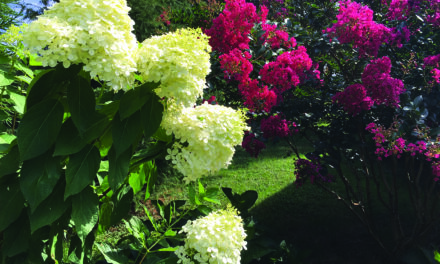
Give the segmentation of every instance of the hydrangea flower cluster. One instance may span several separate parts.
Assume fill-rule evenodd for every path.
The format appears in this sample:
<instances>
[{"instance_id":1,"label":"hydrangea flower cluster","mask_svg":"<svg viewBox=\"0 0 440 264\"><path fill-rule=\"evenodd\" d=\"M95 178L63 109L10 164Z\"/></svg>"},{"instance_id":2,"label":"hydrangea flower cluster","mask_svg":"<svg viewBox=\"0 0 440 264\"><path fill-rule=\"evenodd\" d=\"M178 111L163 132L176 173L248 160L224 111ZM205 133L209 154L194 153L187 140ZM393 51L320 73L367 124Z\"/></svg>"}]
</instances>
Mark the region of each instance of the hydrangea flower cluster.
<instances>
[{"instance_id":1,"label":"hydrangea flower cluster","mask_svg":"<svg viewBox=\"0 0 440 264\"><path fill-rule=\"evenodd\" d=\"M383 57L371 61L366 67L362 75L362 81L366 89L368 94L376 104L384 104L384 105L397 107L400 101L399 95L405 91L403 82L401 80L392 78L390 74L391 72L391 60L387 57Z\"/></svg>"},{"instance_id":2,"label":"hydrangea flower cluster","mask_svg":"<svg viewBox=\"0 0 440 264\"><path fill-rule=\"evenodd\" d=\"M306 159L298 158L300 159L295 160L295 184L298 186L302 186L305 182L308 177L313 185L316 181L325 182L333 182L334 180L332 175L321 175L322 166L319 161L316 157L312 157L310 160Z\"/></svg>"},{"instance_id":3,"label":"hydrangea flower cluster","mask_svg":"<svg viewBox=\"0 0 440 264\"><path fill-rule=\"evenodd\" d=\"M193 221L189 221L184 225L179 233L186 233L185 244L177 249L175 252L179 259L177 263L188 264L194 263L207 264L240 264L240 253L242 249L246 249L246 235L241 217L238 216L236 210L229 207L226 209L213 212L206 216Z\"/></svg>"},{"instance_id":4,"label":"hydrangea flower cluster","mask_svg":"<svg viewBox=\"0 0 440 264\"><path fill-rule=\"evenodd\" d=\"M343 92L339 92L335 94L332 98L333 103L337 102L338 104L342 105L345 111L354 116L358 115L360 112L370 110L374 102L368 95L367 97L367 92L365 88L362 84L354 84L347 87Z\"/></svg>"},{"instance_id":5,"label":"hydrangea flower cluster","mask_svg":"<svg viewBox=\"0 0 440 264\"><path fill-rule=\"evenodd\" d=\"M373 21L373 11L368 7L352 1L350 0L343 0L338 2L339 4L339 12L337 16L337 22L332 27L325 30L331 37L337 37L340 43L344 44L349 43L353 43L353 48L359 48L359 53L362 55L366 55L377 56L380 46L384 43L389 43L390 29L383 25Z\"/></svg>"},{"instance_id":6,"label":"hydrangea flower cluster","mask_svg":"<svg viewBox=\"0 0 440 264\"><path fill-rule=\"evenodd\" d=\"M235 48L228 53L219 56L221 67L224 72L224 78L227 80L235 79L233 80L241 81L248 78L249 74L252 72L253 68L252 64L249 60L251 57L250 53L246 51L244 52L239 49Z\"/></svg>"},{"instance_id":7,"label":"hydrangea flower cluster","mask_svg":"<svg viewBox=\"0 0 440 264\"><path fill-rule=\"evenodd\" d=\"M210 37L210 44L214 50L223 53L227 53L236 48L244 50L245 49L249 49L249 40L248 36L255 23L264 22L267 16L268 10L265 6L261 6L260 14L257 14L255 6L251 3L248 3L244 0L226 0L225 8L219 16L213 20L211 28L204 32Z\"/></svg>"},{"instance_id":8,"label":"hydrangea flower cluster","mask_svg":"<svg viewBox=\"0 0 440 264\"><path fill-rule=\"evenodd\" d=\"M0 35L0 42L1 42L8 45L17 45L18 43L22 43L23 39L23 32L26 27L27 29L28 24L22 24L21 26L11 25L7 30L7 31Z\"/></svg>"},{"instance_id":9,"label":"hydrangea flower cluster","mask_svg":"<svg viewBox=\"0 0 440 264\"><path fill-rule=\"evenodd\" d=\"M98 76L102 81L107 81L114 90L125 89L135 81L133 74L136 70L136 63L133 56L137 48L137 42L135 36L132 32L134 23L128 15L130 9L124 0L64 0L55 4L35 21L30 24L23 36L23 43L32 53L39 54L38 58L44 66L54 67L60 61L66 68L73 64L84 64L84 70L89 72L92 78Z\"/></svg>"},{"instance_id":10,"label":"hydrangea flower cluster","mask_svg":"<svg viewBox=\"0 0 440 264\"><path fill-rule=\"evenodd\" d=\"M246 131L243 139L242 146L251 156L257 158L260 153L262 149L266 148L265 144L261 141L256 138L254 134L247 131Z\"/></svg>"},{"instance_id":11,"label":"hydrangea flower cluster","mask_svg":"<svg viewBox=\"0 0 440 264\"><path fill-rule=\"evenodd\" d=\"M211 49L208 42L208 37L199 29L182 29L175 32L159 36L154 36L145 40L136 55L137 66L143 80L147 82L161 82L160 86L155 91L159 97L165 97L173 100L175 104L180 104L186 107L192 107L195 103L197 98L202 95L205 84L206 75L210 72L210 57L209 53Z\"/></svg>"},{"instance_id":12,"label":"hydrangea flower cluster","mask_svg":"<svg viewBox=\"0 0 440 264\"><path fill-rule=\"evenodd\" d=\"M277 49L281 47L281 46L286 48L289 49L293 48L297 45L296 40L293 36L289 40L289 36L287 32L282 30L277 30L277 25L273 24L264 24L263 23L262 28L265 32L262 37L264 43L268 43L272 48L273 49Z\"/></svg>"},{"instance_id":13,"label":"hydrangea flower cluster","mask_svg":"<svg viewBox=\"0 0 440 264\"><path fill-rule=\"evenodd\" d=\"M273 115L261 121L261 130L263 133L264 137L268 138L281 137L281 138L286 137L292 134L295 130L293 130L296 126L296 124L291 122L284 119L282 119L281 115L277 114L279 115ZM291 129L292 126L292 131Z\"/></svg>"},{"instance_id":14,"label":"hydrangea flower cluster","mask_svg":"<svg viewBox=\"0 0 440 264\"><path fill-rule=\"evenodd\" d=\"M206 102L204 104L196 107L181 108L178 114L174 110L166 111L161 125L170 136L172 132L177 140L168 151L166 159L171 161L175 168L185 176L184 180L187 182L192 181L228 166L231 161L235 151L234 146L239 145L242 141L243 133L247 128L244 114L231 108L218 105L213 105Z\"/></svg>"},{"instance_id":15,"label":"hydrangea flower cluster","mask_svg":"<svg viewBox=\"0 0 440 264\"><path fill-rule=\"evenodd\" d=\"M282 53L281 55L277 57L276 61L267 63L260 71L261 80L269 84L273 85L274 89L278 95L298 85L302 81L306 78L306 72L312 68L312 61L308 55L305 46L299 46L298 49Z\"/></svg>"}]
</instances>

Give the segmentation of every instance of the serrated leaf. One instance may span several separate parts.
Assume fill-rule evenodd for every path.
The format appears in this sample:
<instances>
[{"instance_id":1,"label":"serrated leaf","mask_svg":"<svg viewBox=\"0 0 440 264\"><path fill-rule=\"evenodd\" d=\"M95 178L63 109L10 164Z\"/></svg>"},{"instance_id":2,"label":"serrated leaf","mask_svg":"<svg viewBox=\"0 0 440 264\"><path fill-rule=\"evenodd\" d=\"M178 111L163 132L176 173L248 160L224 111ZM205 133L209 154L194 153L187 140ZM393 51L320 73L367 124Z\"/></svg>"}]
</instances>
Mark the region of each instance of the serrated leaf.
<instances>
[{"instance_id":1,"label":"serrated leaf","mask_svg":"<svg viewBox=\"0 0 440 264\"><path fill-rule=\"evenodd\" d=\"M125 93L120 102L119 112L121 120L123 120L138 111L144 105L148 102L148 98L153 95L152 91L159 86L159 83L147 83L140 86L136 88Z\"/></svg>"},{"instance_id":2,"label":"serrated leaf","mask_svg":"<svg viewBox=\"0 0 440 264\"><path fill-rule=\"evenodd\" d=\"M76 195L72 198L72 219L75 225L76 231L79 237L84 245L87 235L91 232L98 221L99 209L99 201L97 195L93 191L92 187L87 187L80 193Z\"/></svg>"},{"instance_id":3,"label":"serrated leaf","mask_svg":"<svg viewBox=\"0 0 440 264\"><path fill-rule=\"evenodd\" d=\"M70 82L67 87L67 100L69 108L73 122L77 128L81 135L87 130L89 126L93 124L92 114L95 110L95 96L89 81L81 76L75 76Z\"/></svg>"},{"instance_id":4,"label":"serrated leaf","mask_svg":"<svg viewBox=\"0 0 440 264\"><path fill-rule=\"evenodd\" d=\"M11 257L28 250L30 242L30 236L31 236L28 217L24 210L21 215L17 219L17 221L13 222L3 233L2 250L6 256Z\"/></svg>"},{"instance_id":5,"label":"serrated leaf","mask_svg":"<svg viewBox=\"0 0 440 264\"><path fill-rule=\"evenodd\" d=\"M101 157L99 151L96 147L92 145L88 145L79 152L71 156L67 165L66 172L66 188L64 198L65 199L71 195L76 194L80 192L88 185L92 184L100 166Z\"/></svg>"},{"instance_id":6,"label":"serrated leaf","mask_svg":"<svg viewBox=\"0 0 440 264\"><path fill-rule=\"evenodd\" d=\"M164 108L160 102L160 98L155 94L151 94L146 103L141 110L141 120L144 131L144 137L148 138L154 135L159 128L162 121L162 119Z\"/></svg>"},{"instance_id":7,"label":"serrated leaf","mask_svg":"<svg viewBox=\"0 0 440 264\"><path fill-rule=\"evenodd\" d=\"M16 178L11 182L0 185L0 212L2 213L2 217L0 217L0 232L4 230L9 225L17 219L21 212L24 207L24 203L25 201L20 189L18 178Z\"/></svg>"},{"instance_id":8,"label":"serrated leaf","mask_svg":"<svg viewBox=\"0 0 440 264\"><path fill-rule=\"evenodd\" d=\"M61 176L60 159L56 157L52 157L49 152L45 154L24 162L21 169L20 186L23 194L30 206L32 213L39 206L41 202L47 198L53 191Z\"/></svg>"},{"instance_id":9,"label":"serrated leaf","mask_svg":"<svg viewBox=\"0 0 440 264\"><path fill-rule=\"evenodd\" d=\"M129 170L130 161L131 153L131 149L128 149L117 158L113 147L109 151L108 157L109 163L109 173L108 178L109 184L112 190L117 190L125 180L128 174Z\"/></svg>"},{"instance_id":10,"label":"serrated leaf","mask_svg":"<svg viewBox=\"0 0 440 264\"><path fill-rule=\"evenodd\" d=\"M27 76L22 75L20 76L16 76L16 79L19 81L26 82L24 83L30 84L32 80L33 79Z\"/></svg>"},{"instance_id":11,"label":"serrated leaf","mask_svg":"<svg viewBox=\"0 0 440 264\"><path fill-rule=\"evenodd\" d=\"M0 178L6 175L11 174L16 172L19 168L20 163L18 146L16 144L7 154L0 158Z\"/></svg>"},{"instance_id":12,"label":"serrated leaf","mask_svg":"<svg viewBox=\"0 0 440 264\"><path fill-rule=\"evenodd\" d=\"M37 156L47 151L52 145L54 143L61 128L63 119L64 109L62 105L58 100L48 99L37 104L25 113L20 124L17 134L19 148L22 161L28 160Z\"/></svg>"},{"instance_id":13,"label":"serrated leaf","mask_svg":"<svg viewBox=\"0 0 440 264\"><path fill-rule=\"evenodd\" d=\"M108 263L115 264L125 264L129 262L129 260L125 255L121 254L118 250L111 248L111 246L106 243L98 243L94 245L96 245L98 249L103 255L105 259Z\"/></svg>"},{"instance_id":14,"label":"serrated leaf","mask_svg":"<svg viewBox=\"0 0 440 264\"><path fill-rule=\"evenodd\" d=\"M11 99L14 103L14 108L18 113L23 114L24 112L25 107L26 97L20 94L14 93L16 92L8 91L8 93Z\"/></svg>"},{"instance_id":15,"label":"serrated leaf","mask_svg":"<svg viewBox=\"0 0 440 264\"><path fill-rule=\"evenodd\" d=\"M142 129L140 122L139 123L141 116L140 112L136 112L136 113L127 118L121 121L117 114L113 120L113 128L112 132L113 140L113 146L115 151L116 159L131 146L139 137L141 133Z\"/></svg>"},{"instance_id":16,"label":"serrated leaf","mask_svg":"<svg viewBox=\"0 0 440 264\"><path fill-rule=\"evenodd\" d=\"M54 189L50 196L39 205L29 217L31 226L31 233L33 233L38 229L44 226L49 225L61 217L66 210L70 207L71 203L70 198L65 202L63 198L64 188L64 184L60 181Z\"/></svg>"}]
</instances>

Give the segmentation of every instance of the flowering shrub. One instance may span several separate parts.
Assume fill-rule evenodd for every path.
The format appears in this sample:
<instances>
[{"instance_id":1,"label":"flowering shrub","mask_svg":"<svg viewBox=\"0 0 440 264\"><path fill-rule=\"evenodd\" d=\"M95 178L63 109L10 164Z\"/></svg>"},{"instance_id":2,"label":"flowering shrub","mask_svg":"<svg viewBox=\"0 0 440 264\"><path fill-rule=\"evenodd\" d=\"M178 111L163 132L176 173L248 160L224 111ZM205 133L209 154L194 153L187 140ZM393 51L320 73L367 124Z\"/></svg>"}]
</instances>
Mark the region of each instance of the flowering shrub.
<instances>
[{"instance_id":1,"label":"flowering shrub","mask_svg":"<svg viewBox=\"0 0 440 264\"><path fill-rule=\"evenodd\" d=\"M362 75L362 81L366 89L368 94L377 105L382 104L397 107L400 101L399 96L405 91L403 82L401 80L392 78L390 75L391 71L391 60L387 57L383 57L371 61L366 67Z\"/></svg>"},{"instance_id":2,"label":"flowering shrub","mask_svg":"<svg viewBox=\"0 0 440 264\"><path fill-rule=\"evenodd\" d=\"M267 13L268 11L266 7L262 6L260 15L256 13L256 9L254 5L243 0L238 0L234 1L226 1L225 9L223 11L218 17L213 20L212 28L206 30L205 33L212 38L210 38L210 44L214 50L223 53L227 53L235 48L242 49L248 49L249 45L248 44L250 40L248 36L255 23L262 22L266 20Z\"/></svg>"},{"instance_id":3,"label":"flowering shrub","mask_svg":"<svg viewBox=\"0 0 440 264\"><path fill-rule=\"evenodd\" d=\"M299 158L295 161L295 184L298 186L302 186L307 178L310 178L310 181L312 184L318 182L332 182L333 180L331 175L322 174L321 172L323 168L320 164L318 159L314 157L311 160Z\"/></svg>"},{"instance_id":4,"label":"flowering shrub","mask_svg":"<svg viewBox=\"0 0 440 264\"><path fill-rule=\"evenodd\" d=\"M266 138L280 137L281 138L286 137L290 135L294 132L293 128L297 126L294 122L293 124L285 119L281 119L281 115L273 115L261 121L261 130Z\"/></svg>"},{"instance_id":5,"label":"flowering shrub","mask_svg":"<svg viewBox=\"0 0 440 264\"><path fill-rule=\"evenodd\" d=\"M244 52L239 49L235 48L228 53L222 54L219 58L221 66L224 72L224 77L227 81L233 79L241 82L249 78L249 74L252 72L253 68L252 64L249 60L251 56L248 51L244 51Z\"/></svg>"},{"instance_id":6,"label":"flowering shrub","mask_svg":"<svg viewBox=\"0 0 440 264\"><path fill-rule=\"evenodd\" d=\"M33 53L41 55L38 59L42 62L43 66L55 67L59 61L66 69L72 64L84 64L84 70L89 72L92 78L98 76L102 80L107 81L114 90L127 89L134 81L133 73L137 70L134 58L134 53L137 47L136 39L132 32L134 23L128 15L130 9L124 1L117 0L103 1L83 0L79 1L65 0L55 4L28 27L23 35L23 43Z\"/></svg>"},{"instance_id":7,"label":"flowering shrub","mask_svg":"<svg viewBox=\"0 0 440 264\"><path fill-rule=\"evenodd\" d=\"M183 108L179 114L171 115L166 113L163 121L162 126L170 135L172 132L178 141L168 150L168 155L166 159L171 160L176 169L184 175L187 182L195 180L210 173L215 172L229 165L235 151L234 146L240 144L242 140L244 130L247 129L243 113L227 107L205 103L194 108Z\"/></svg>"},{"instance_id":8,"label":"flowering shrub","mask_svg":"<svg viewBox=\"0 0 440 264\"><path fill-rule=\"evenodd\" d=\"M185 245L178 248L175 253L179 259L178 263L188 264L196 262L202 264L206 264L210 263L223 264L229 263L236 264L240 264L240 253L242 249L246 249L246 235L241 218L237 215L237 211L229 207L225 210L221 210L213 212L206 216L193 221L188 221L182 228L181 233L186 233Z\"/></svg>"},{"instance_id":9,"label":"flowering shrub","mask_svg":"<svg viewBox=\"0 0 440 264\"><path fill-rule=\"evenodd\" d=\"M383 25L373 21L373 11L366 6L350 0L345 0L343 1L339 1L339 13L337 16L337 22L333 24L333 26L325 31L332 37L337 37L337 38L341 44L352 43L354 48L359 48L359 54L376 56L381 45L388 42L390 38L390 29Z\"/></svg>"},{"instance_id":10,"label":"flowering shrub","mask_svg":"<svg viewBox=\"0 0 440 264\"><path fill-rule=\"evenodd\" d=\"M253 157L257 158L262 149L266 148L265 144L261 141L256 138L254 134L247 131L246 130L242 143L242 147Z\"/></svg>"},{"instance_id":11,"label":"flowering shrub","mask_svg":"<svg viewBox=\"0 0 440 264\"><path fill-rule=\"evenodd\" d=\"M370 110L373 104L372 100L368 95L367 97L367 92L365 88L362 84L354 84L347 87L343 92L339 92L335 94L332 98L333 102L338 102L338 104L342 105L345 111L354 116L360 113L360 112Z\"/></svg>"},{"instance_id":12,"label":"flowering shrub","mask_svg":"<svg viewBox=\"0 0 440 264\"><path fill-rule=\"evenodd\" d=\"M136 55L137 66L144 82L160 82L160 86L155 91L159 97L166 97L173 100L174 103L188 107L192 107L195 103L197 98L203 94L203 90L205 86L205 77L210 71L209 53L211 49L209 45L207 36L202 33L200 29L183 29L175 32L159 36L155 36L145 40Z\"/></svg>"}]
</instances>

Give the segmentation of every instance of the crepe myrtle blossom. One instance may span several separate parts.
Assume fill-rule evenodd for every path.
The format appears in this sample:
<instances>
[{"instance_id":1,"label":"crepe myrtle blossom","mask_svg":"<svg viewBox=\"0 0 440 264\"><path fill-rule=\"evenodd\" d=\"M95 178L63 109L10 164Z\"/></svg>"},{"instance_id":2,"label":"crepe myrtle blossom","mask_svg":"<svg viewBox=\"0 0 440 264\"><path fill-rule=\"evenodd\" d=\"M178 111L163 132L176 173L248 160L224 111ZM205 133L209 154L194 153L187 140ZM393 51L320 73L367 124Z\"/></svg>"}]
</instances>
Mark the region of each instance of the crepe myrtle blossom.
<instances>
[{"instance_id":1,"label":"crepe myrtle blossom","mask_svg":"<svg viewBox=\"0 0 440 264\"><path fill-rule=\"evenodd\" d=\"M203 264L240 264L240 253L242 249L246 249L246 235L241 217L237 215L236 209L229 207L226 209L212 212L206 216L193 221L189 221L184 225L179 233L186 234L185 242L184 246L180 246L175 252L179 259L177 263L188 264L196 263Z\"/></svg>"},{"instance_id":2,"label":"crepe myrtle blossom","mask_svg":"<svg viewBox=\"0 0 440 264\"><path fill-rule=\"evenodd\" d=\"M135 36L132 32L134 23L128 15L130 9L125 0L62 0L47 10L28 26L23 35L23 44L30 52L40 55L36 58L45 66L55 67L57 63L62 63L66 69L72 64L84 64L84 70L90 73L91 78L98 76L101 80L106 81L114 90L127 89L134 81L134 73L136 69L136 63L134 59L134 54L137 48L137 42Z\"/></svg>"}]
</instances>

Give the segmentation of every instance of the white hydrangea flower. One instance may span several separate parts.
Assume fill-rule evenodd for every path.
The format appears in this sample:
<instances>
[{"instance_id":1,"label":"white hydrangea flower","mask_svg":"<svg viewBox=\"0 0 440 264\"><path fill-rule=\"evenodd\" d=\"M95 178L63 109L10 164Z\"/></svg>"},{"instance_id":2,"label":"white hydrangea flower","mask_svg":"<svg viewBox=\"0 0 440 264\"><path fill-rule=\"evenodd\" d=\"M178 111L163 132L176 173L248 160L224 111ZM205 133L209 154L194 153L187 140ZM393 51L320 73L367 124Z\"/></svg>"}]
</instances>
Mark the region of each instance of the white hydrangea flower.
<instances>
[{"instance_id":1,"label":"white hydrangea flower","mask_svg":"<svg viewBox=\"0 0 440 264\"><path fill-rule=\"evenodd\" d=\"M56 3L35 21L31 23L24 33L23 40L24 45L33 53L40 54L39 59L43 65L53 67L60 61L66 68L73 64L84 64L84 70L90 72L91 77L99 76L100 80L107 81L113 89L125 89L134 82L133 74L136 70L135 53L137 49L137 42L135 36L132 32L134 23L128 15L129 8L124 0L61 0L60 3Z\"/></svg>"},{"instance_id":2,"label":"white hydrangea flower","mask_svg":"<svg viewBox=\"0 0 440 264\"><path fill-rule=\"evenodd\" d=\"M246 249L246 235L241 218L237 214L236 210L231 208L226 209L213 212L206 216L193 221L188 221L182 228L181 233L186 233L185 245L178 248L175 252L179 259L177 263L190 264L196 263L192 260L196 260L199 264L224 264L228 263L235 264L240 264L240 253L242 249Z\"/></svg>"},{"instance_id":3,"label":"white hydrangea flower","mask_svg":"<svg viewBox=\"0 0 440 264\"><path fill-rule=\"evenodd\" d=\"M206 104L195 107L182 108L172 104L165 112L161 126L166 130L169 136L172 132L177 140L168 152L166 159L171 160L175 168L183 174L186 182L193 181L203 176L227 167L230 163L235 151L234 146L241 144L243 135L243 131L247 129L244 113L225 106Z\"/></svg>"},{"instance_id":4,"label":"white hydrangea flower","mask_svg":"<svg viewBox=\"0 0 440 264\"><path fill-rule=\"evenodd\" d=\"M211 47L209 46L208 37L202 33L201 29L182 29L175 32L159 36L154 36L144 41L136 56L137 66L142 78L146 82L160 82L161 84L155 91L158 96L173 99L176 104L181 104L187 107L193 106L197 98L202 95L205 84L206 75L210 72L210 55Z\"/></svg>"}]
</instances>

